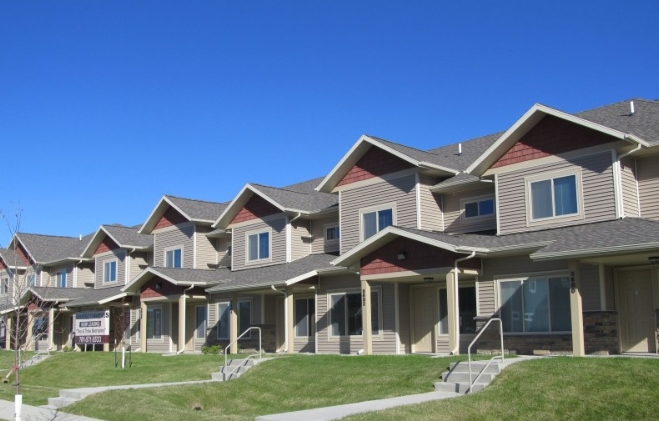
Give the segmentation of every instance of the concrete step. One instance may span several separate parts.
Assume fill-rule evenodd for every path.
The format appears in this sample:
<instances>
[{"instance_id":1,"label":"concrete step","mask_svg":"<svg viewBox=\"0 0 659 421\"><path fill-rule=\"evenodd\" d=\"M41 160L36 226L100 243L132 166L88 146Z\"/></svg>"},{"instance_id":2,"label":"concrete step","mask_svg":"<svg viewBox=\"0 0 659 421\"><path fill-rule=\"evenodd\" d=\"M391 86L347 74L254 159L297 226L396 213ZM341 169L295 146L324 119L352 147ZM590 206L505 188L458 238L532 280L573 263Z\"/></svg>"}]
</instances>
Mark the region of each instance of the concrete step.
<instances>
[{"instance_id":1,"label":"concrete step","mask_svg":"<svg viewBox=\"0 0 659 421\"><path fill-rule=\"evenodd\" d=\"M211 373L211 379L215 381L224 381L224 374L220 372L214 372L216 373Z\"/></svg>"},{"instance_id":2,"label":"concrete step","mask_svg":"<svg viewBox=\"0 0 659 421\"><path fill-rule=\"evenodd\" d=\"M467 380L467 382L436 382L434 385L435 391L447 392L451 392L463 394L467 392L469 384ZM485 388L486 384L478 382L474 384L470 393L474 393L482 390Z\"/></svg>"},{"instance_id":3,"label":"concrete step","mask_svg":"<svg viewBox=\"0 0 659 421\"><path fill-rule=\"evenodd\" d=\"M451 363L449 366L449 372L456 373L469 373L469 365L467 361L461 361L459 362ZM487 364L487 361L472 361L471 368L472 366L472 373L480 373ZM498 362L492 362L485 371L485 373L496 374L500 373L501 369L499 366Z\"/></svg>"},{"instance_id":4,"label":"concrete step","mask_svg":"<svg viewBox=\"0 0 659 421\"><path fill-rule=\"evenodd\" d=\"M61 397L57 397L53 398L48 398L48 405L53 406L57 408L62 408L78 401L78 399L74 399Z\"/></svg>"},{"instance_id":5,"label":"concrete step","mask_svg":"<svg viewBox=\"0 0 659 421\"><path fill-rule=\"evenodd\" d=\"M89 393L78 391L72 389L68 390L64 389L59 391L59 397L63 398L79 400L83 399L91 394L92 393Z\"/></svg>"},{"instance_id":6,"label":"concrete step","mask_svg":"<svg viewBox=\"0 0 659 421\"><path fill-rule=\"evenodd\" d=\"M469 382L469 372L451 372L447 371L441 374L441 378L446 382ZM483 383L488 384L492 381L497 374L493 373L483 373L479 379L479 383ZM479 373L479 371L474 371L472 373L472 381L475 380Z\"/></svg>"},{"instance_id":7,"label":"concrete step","mask_svg":"<svg viewBox=\"0 0 659 421\"><path fill-rule=\"evenodd\" d=\"M236 366L241 365L250 367L255 365L256 364L256 360L252 359L246 359L248 360L240 359L231 359L229 360L228 361L227 366Z\"/></svg>"}]
</instances>

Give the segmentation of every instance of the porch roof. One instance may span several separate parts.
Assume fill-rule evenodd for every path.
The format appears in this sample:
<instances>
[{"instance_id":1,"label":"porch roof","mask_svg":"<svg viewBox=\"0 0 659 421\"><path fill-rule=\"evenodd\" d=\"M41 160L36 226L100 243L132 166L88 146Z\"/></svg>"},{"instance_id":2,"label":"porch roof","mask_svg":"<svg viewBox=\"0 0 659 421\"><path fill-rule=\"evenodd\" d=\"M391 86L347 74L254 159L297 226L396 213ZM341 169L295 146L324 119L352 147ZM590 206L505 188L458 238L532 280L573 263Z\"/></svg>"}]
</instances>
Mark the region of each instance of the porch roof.
<instances>
[{"instance_id":1,"label":"porch roof","mask_svg":"<svg viewBox=\"0 0 659 421\"><path fill-rule=\"evenodd\" d=\"M121 292L122 286L112 287L99 289L87 288L86 293L66 303L66 307L77 307L93 305L102 305L120 298L127 296L126 292Z\"/></svg>"},{"instance_id":2,"label":"porch roof","mask_svg":"<svg viewBox=\"0 0 659 421\"><path fill-rule=\"evenodd\" d=\"M230 272L230 270L225 268L221 268L214 270L177 268L149 267L145 269L121 289L121 292L130 293L134 294L139 292L142 285L143 285L154 277L158 277L178 286L193 286L207 287L217 284L222 277L225 276L224 272Z\"/></svg>"},{"instance_id":3,"label":"porch roof","mask_svg":"<svg viewBox=\"0 0 659 421\"><path fill-rule=\"evenodd\" d=\"M47 287L31 287L29 290L31 293L42 301L49 302L67 302L77 298L85 296L88 292L93 290L90 288L69 288Z\"/></svg>"}]
</instances>

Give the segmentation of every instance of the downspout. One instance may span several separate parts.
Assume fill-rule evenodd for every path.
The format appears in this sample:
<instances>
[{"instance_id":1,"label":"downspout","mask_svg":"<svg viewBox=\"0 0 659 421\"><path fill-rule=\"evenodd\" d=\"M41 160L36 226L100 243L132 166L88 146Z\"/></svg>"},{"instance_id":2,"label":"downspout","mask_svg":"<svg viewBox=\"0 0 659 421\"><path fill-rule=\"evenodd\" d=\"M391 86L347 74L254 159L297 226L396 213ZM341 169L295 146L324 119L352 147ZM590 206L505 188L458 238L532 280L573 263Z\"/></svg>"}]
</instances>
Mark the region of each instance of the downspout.
<instances>
[{"instance_id":1,"label":"downspout","mask_svg":"<svg viewBox=\"0 0 659 421\"><path fill-rule=\"evenodd\" d=\"M193 282L188 288L183 290L183 296L185 296L186 292L192 290L195 286ZM177 351L176 354L176 355L180 355L185 352L185 347L183 347L183 349ZM181 310L182 309L179 309L179 313ZM182 310L185 311L185 308Z\"/></svg>"},{"instance_id":2,"label":"downspout","mask_svg":"<svg viewBox=\"0 0 659 421\"><path fill-rule=\"evenodd\" d=\"M283 352L288 352L288 303L287 299L288 295L285 291L280 291L276 289L274 285L271 285L271 289L276 292L284 295L284 317L285 331L284 336L285 334L284 347Z\"/></svg>"},{"instance_id":3,"label":"downspout","mask_svg":"<svg viewBox=\"0 0 659 421\"><path fill-rule=\"evenodd\" d=\"M460 344L459 321L459 298L458 275L458 263L475 257L476 253L475 251L472 251L470 255L456 259L454 262L454 304L456 320L458 321L457 326L457 340L456 347L450 353L450 355L456 355L459 351Z\"/></svg>"}]
</instances>

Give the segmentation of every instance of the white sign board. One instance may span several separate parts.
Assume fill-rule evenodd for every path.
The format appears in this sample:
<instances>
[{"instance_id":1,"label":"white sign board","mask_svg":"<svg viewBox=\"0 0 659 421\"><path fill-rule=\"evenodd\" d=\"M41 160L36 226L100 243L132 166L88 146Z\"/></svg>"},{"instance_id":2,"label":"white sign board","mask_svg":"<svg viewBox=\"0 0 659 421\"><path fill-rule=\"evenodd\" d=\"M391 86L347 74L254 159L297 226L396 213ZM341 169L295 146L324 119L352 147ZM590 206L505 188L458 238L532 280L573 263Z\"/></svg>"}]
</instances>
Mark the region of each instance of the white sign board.
<instances>
[{"instance_id":1,"label":"white sign board","mask_svg":"<svg viewBox=\"0 0 659 421\"><path fill-rule=\"evenodd\" d=\"M75 315L75 344L94 344L109 343L110 323L110 310L103 310L101 311L93 311L77 312Z\"/></svg>"}]
</instances>

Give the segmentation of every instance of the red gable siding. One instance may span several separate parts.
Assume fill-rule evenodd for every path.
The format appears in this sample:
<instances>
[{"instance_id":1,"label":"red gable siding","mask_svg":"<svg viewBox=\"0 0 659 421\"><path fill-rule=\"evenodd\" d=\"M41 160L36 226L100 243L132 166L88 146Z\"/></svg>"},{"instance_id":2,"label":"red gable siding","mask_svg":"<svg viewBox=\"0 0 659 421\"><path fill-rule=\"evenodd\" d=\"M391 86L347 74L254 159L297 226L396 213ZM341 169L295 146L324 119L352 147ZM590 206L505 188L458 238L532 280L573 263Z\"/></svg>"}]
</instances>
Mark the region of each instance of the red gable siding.
<instances>
[{"instance_id":1,"label":"red gable siding","mask_svg":"<svg viewBox=\"0 0 659 421\"><path fill-rule=\"evenodd\" d=\"M141 288L140 299L149 298L154 298L167 296L174 295L179 295L183 293L183 288L179 286L174 285L167 281L157 277L155 277L148 282ZM156 285L160 284L161 288L157 290Z\"/></svg>"},{"instance_id":2,"label":"red gable siding","mask_svg":"<svg viewBox=\"0 0 659 421\"><path fill-rule=\"evenodd\" d=\"M24 265L25 264L29 264L30 262L27 251L23 248L23 246L19 244L17 248L14 250Z\"/></svg>"},{"instance_id":3,"label":"red gable siding","mask_svg":"<svg viewBox=\"0 0 659 421\"><path fill-rule=\"evenodd\" d=\"M179 224L179 223L183 223L188 221L186 218L173 208L169 207L160 219L155 225L154 230L156 229L163 228Z\"/></svg>"},{"instance_id":4,"label":"red gable siding","mask_svg":"<svg viewBox=\"0 0 659 421\"><path fill-rule=\"evenodd\" d=\"M279 209L258 195L253 195L246 204L231 221L231 224L238 223L250 220L262 218L266 216L282 212Z\"/></svg>"},{"instance_id":5,"label":"red gable siding","mask_svg":"<svg viewBox=\"0 0 659 421\"><path fill-rule=\"evenodd\" d=\"M491 168L495 168L540 158L615 141L615 139L593 130L564 120L553 116L545 116L542 120L504 154Z\"/></svg>"},{"instance_id":6,"label":"red gable siding","mask_svg":"<svg viewBox=\"0 0 659 421\"><path fill-rule=\"evenodd\" d=\"M0 270L4 270L8 268L7 267L1 259L0 261Z\"/></svg>"},{"instance_id":7,"label":"red gable siding","mask_svg":"<svg viewBox=\"0 0 659 421\"><path fill-rule=\"evenodd\" d=\"M360 274L367 275L382 274L425 269L448 267L452 267L456 259L465 255L460 255L412 240L404 238L399 238L395 240L361 259L361 267ZM465 268L480 269L481 264L480 259L476 258L465 261L460 264L460 268ZM406 252L407 256L406 260L398 260L397 254L402 251Z\"/></svg>"},{"instance_id":8,"label":"red gable siding","mask_svg":"<svg viewBox=\"0 0 659 421\"><path fill-rule=\"evenodd\" d=\"M119 247L113 240L106 235L102 242L99 245L96 250L94 254L98 254L113 250L120 248Z\"/></svg>"},{"instance_id":9,"label":"red gable siding","mask_svg":"<svg viewBox=\"0 0 659 421\"><path fill-rule=\"evenodd\" d=\"M339 182L336 186L341 186L360 181L381 176L403 170L413 168L413 165L377 147L371 147L354 166L346 174Z\"/></svg>"}]
</instances>

